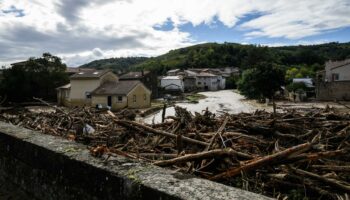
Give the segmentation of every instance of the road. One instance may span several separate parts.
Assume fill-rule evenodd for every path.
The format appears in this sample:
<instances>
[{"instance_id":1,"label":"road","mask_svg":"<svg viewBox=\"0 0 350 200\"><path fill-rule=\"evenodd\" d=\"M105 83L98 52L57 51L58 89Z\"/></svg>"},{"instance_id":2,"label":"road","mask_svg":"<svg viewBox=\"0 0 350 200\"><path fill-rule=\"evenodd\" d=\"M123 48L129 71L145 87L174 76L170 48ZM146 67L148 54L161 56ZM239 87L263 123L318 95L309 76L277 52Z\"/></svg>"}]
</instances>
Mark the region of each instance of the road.
<instances>
[{"instance_id":1,"label":"road","mask_svg":"<svg viewBox=\"0 0 350 200\"><path fill-rule=\"evenodd\" d=\"M256 107L244 101L241 101L245 98L243 96L230 90L219 90L221 91L202 92L198 93L205 95L207 98L199 100L199 103L195 104L191 103L178 103L175 105L185 108L192 113L197 112L201 112L207 108L210 111L214 113L221 113L225 112L233 114L243 112L252 112L256 110ZM147 117L142 120L147 123L157 123L161 122L161 117L162 111L160 111ZM166 109L166 116L175 116L175 111L173 107L171 107Z\"/></svg>"}]
</instances>

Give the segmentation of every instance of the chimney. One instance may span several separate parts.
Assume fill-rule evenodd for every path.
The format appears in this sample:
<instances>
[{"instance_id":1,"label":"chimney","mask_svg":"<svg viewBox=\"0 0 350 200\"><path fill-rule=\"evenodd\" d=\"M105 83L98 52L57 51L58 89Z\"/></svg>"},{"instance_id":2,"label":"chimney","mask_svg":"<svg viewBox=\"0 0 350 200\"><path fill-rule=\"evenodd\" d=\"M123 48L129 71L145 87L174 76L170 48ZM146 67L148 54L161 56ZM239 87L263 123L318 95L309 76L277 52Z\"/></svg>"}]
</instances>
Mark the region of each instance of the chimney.
<instances>
[{"instance_id":1,"label":"chimney","mask_svg":"<svg viewBox=\"0 0 350 200\"><path fill-rule=\"evenodd\" d=\"M144 70L142 68L141 73L142 78L144 75Z\"/></svg>"}]
</instances>

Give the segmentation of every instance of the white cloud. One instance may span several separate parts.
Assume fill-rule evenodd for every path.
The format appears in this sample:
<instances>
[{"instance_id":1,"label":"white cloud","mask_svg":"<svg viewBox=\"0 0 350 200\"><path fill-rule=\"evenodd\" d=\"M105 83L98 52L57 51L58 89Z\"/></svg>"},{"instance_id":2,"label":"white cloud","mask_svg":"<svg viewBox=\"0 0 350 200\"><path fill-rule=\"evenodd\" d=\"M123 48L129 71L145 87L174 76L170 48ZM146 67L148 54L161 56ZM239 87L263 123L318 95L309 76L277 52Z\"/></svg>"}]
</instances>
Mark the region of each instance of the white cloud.
<instances>
[{"instance_id":1,"label":"white cloud","mask_svg":"<svg viewBox=\"0 0 350 200\"><path fill-rule=\"evenodd\" d=\"M300 0L296 1L280 0L148 0L47 0L2 0L0 4L0 64L39 55L43 52L50 52L61 56L70 66L76 66L92 60L107 57L130 56L155 56L166 52L172 49L191 45L203 41L194 41L189 33L181 31L179 27L186 23L191 23L195 26L203 23L211 26L216 19L232 29L247 30L246 37L279 37L296 40L339 28L350 26L350 0ZM262 13L257 18L241 23L237 27L237 23L243 18L252 13ZM24 17L18 17L18 14L4 12L14 6L23 10ZM174 29L166 31L155 29L170 21L174 24Z\"/></svg>"}]
</instances>

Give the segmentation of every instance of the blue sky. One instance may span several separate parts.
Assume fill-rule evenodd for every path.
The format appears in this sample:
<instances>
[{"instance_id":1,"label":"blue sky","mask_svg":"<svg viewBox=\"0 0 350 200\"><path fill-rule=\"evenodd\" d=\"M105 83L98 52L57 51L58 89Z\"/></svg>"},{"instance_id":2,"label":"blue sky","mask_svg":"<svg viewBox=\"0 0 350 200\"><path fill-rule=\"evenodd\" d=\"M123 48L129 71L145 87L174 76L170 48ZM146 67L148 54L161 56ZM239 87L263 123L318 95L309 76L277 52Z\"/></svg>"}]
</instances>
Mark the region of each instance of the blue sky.
<instances>
[{"instance_id":1,"label":"blue sky","mask_svg":"<svg viewBox=\"0 0 350 200\"><path fill-rule=\"evenodd\" d=\"M244 36L248 31L241 30L237 28L229 28L225 26L220 22L216 22L213 26L202 24L195 26L189 23L182 26L180 28L181 31L185 31L190 33L195 40L201 41L216 42L221 43L226 42L255 44L278 45L284 45L313 44L332 42L350 42L350 27L340 28L323 32L319 34L302 38L296 39L290 39L282 37L270 38L272 37L265 36L253 38L246 37Z\"/></svg>"},{"instance_id":2,"label":"blue sky","mask_svg":"<svg viewBox=\"0 0 350 200\"><path fill-rule=\"evenodd\" d=\"M165 53L170 50L206 42L229 42L245 44L255 44L271 46L317 44L331 42L350 42L350 0L300 0L296 1L284 0L143 0L47 0L43 1L31 0L0 0L0 65L4 65L34 56L39 56L45 51L61 57L70 66L78 66L93 60L114 57L139 56L157 56Z\"/></svg>"}]
</instances>

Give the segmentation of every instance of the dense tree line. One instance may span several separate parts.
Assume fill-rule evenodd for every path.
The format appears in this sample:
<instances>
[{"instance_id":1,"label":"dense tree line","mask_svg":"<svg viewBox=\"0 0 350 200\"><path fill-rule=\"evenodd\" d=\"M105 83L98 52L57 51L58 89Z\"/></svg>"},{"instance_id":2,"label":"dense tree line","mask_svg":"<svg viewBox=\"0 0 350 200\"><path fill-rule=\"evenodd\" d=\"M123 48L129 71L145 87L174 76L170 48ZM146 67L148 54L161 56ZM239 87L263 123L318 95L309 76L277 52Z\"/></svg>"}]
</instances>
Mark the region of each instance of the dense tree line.
<instances>
[{"instance_id":1,"label":"dense tree line","mask_svg":"<svg viewBox=\"0 0 350 200\"><path fill-rule=\"evenodd\" d=\"M151 58L139 64L132 66L134 68L139 69L141 68L154 70L161 74L170 69L176 68L207 67L212 68L232 66L237 67L243 70L251 68L258 63L265 62L269 62L289 67L299 67L303 66L308 67L312 67L312 70L319 70L327 60L341 60L346 58L350 58L350 43L332 43L317 45L301 46L271 47L265 47L254 45L243 45L232 43L216 44L218 43L207 43L170 51L169 53L153 58Z\"/></svg>"},{"instance_id":2,"label":"dense tree line","mask_svg":"<svg viewBox=\"0 0 350 200\"><path fill-rule=\"evenodd\" d=\"M130 67L141 63L147 60L149 58L143 57L127 57L123 58L113 58L97 60L91 62L83 65L79 67L86 68L105 69L111 69L117 73L122 73L128 71Z\"/></svg>"},{"instance_id":3,"label":"dense tree line","mask_svg":"<svg viewBox=\"0 0 350 200\"><path fill-rule=\"evenodd\" d=\"M178 68L200 68L205 67L212 68L233 66L238 67L242 70L252 68L255 64L263 62L269 62L290 68L301 68L309 70L308 76L313 76L315 71L322 69L326 60L341 60L346 58L350 58L350 43L334 43L315 45L283 46L285 47L266 47L255 45L244 45L233 43L225 43L221 44L213 43L208 43L196 45L184 48L177 49L160 56L151 58L141 57L113 58L93 61L81 66L82 67L101 69L112 69L116 72L125 72L131 70L137 70L144 69L156 71L160 75L171 69Z\"/></svg>"},{"instance_id":4,"label":"dense tree line","mask_svg":"<svg viewBox=\"0 0 350 200\"><path fill-rule=\"evenodd\" d=\"M69 83L68 75L65 73L66 69L66 65L62 63L60 58L52 55L48 53L44 53L42 57L38 58L30 58L25 62L20 63L12 65L12 67L3 70L3 79L0 86L0 93L2 97L7 96L7 100L11 102L17 102L32 101L32 97L38 97L47 99L52 100L56 100L56 92L55 88L63 85Z\"/></svg>"}]
</instances>

